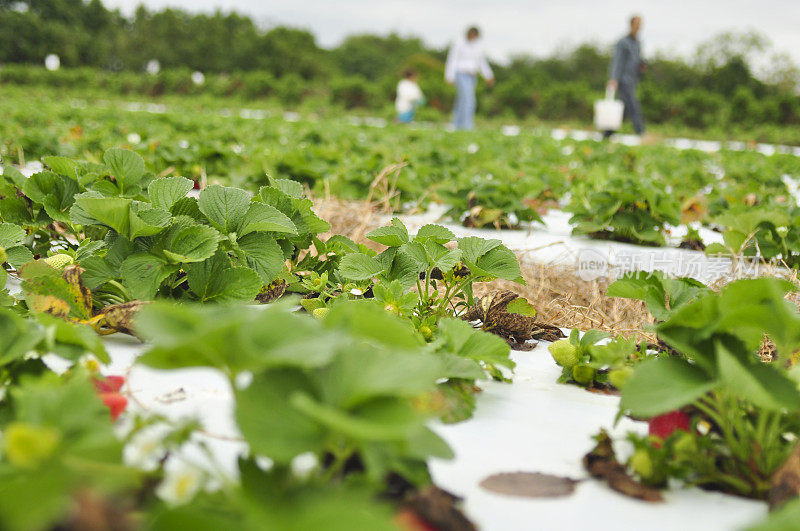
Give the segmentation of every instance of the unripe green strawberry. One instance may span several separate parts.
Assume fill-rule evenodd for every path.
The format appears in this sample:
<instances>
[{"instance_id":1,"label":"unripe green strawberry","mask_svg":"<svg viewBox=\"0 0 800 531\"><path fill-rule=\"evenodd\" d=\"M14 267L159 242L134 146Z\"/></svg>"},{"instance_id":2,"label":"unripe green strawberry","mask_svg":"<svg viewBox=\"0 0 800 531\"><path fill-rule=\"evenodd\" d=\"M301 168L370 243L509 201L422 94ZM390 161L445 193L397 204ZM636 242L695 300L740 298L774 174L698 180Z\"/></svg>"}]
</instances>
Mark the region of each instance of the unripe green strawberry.
<instances>
[{"instance_id":1,"label":"unripe green strawberry","mask_svg":"<svg viewBox=\"0 0 800 531\"><path fill-rule=\"evenodd\" d=\"M613 369L609 372L608 379L609 383L619 390L622 390L630 377L633 373L633 369L629 367L621 367L623 368Z\"/></svg>"},{"instance_id":2,"label":"unripe green strawberry","mask_svg":"<svg viewBox=\"0 0 800 531\"><path fill-rule=\"evenodd\" d=\"M697 443L694 435L687 432L679 432L679 437L675 442L673 447L676 454L682 454L684 455L694 453L697 449Z\"/></svg>"},{"instance_id":3,"label":"unripe green strawberry","mask_svg":"<svg viewBox=\"0 0 800 531\"><path fill-rule=\"evenodd\" d=\"M577 364L580 358L578 348L570 343L569 339L562 339L552 343L549 347L549 351L558 365L567 368L571 368Z\"/></svg>"},{"instance_id":4,"label":"unripe green strawberry","mask_svg":"<svg viewBox=\"0 0 800 531\"><path fill-rule=\"evenodd\" d=\"M58 270L63 270L65 267L74 263L72 256L65 254L57 254L44 259L44 261L54 268Z\"/></svg>"},{"instance_id":5,"label":"unripe green strawberry","mask_svg":"<svg viewBox=\"0 0 800 531\"><path fill-rule=\"evenodd\" d=\"M7 255L4 248L2 247L0 247L0 265L1 265L7 261Z\"/></svg>"},{"instance_id":6,"label":"unripe green strawberry","mask_svg":"<svg viewBox=\"0 0 800 531\"><path fill-rule=\"evenodd\" d=\"M317 308L312 311L312 315L317 319L321 319L325 318L330 311L330 309L328 308Z\"/></svg>"},{"instance_id":7,"label":"unripe green strawberry","mask_svg":"<svg viewBox=\"0 0 800 531\"><path fill-rule=\"evenodd\" d=\"M428 341L433 337L433 333L429 326L425 326L427 325L422 325L419 329L419 331L422 335L426 341Z\"/></svg>"},{"instance_id":8,"label":"unripe green strawberry","mask_svg":"<svg viewBox=\"0 0 800 531\"><path fill-rule=\"evenodd\" d=\"M2 443L5 456L13 465L25 468L34 468L51 456L55 450L61 438L61 434L58 429L17 422L12 422L4 430Z\"/></svg>"},{"instance_id":9,"label":"unripe green strawberry","mask_svg":"<svg viewBox=\"0 0 800 531\"><path fill-rule=\"evenodd\" d=\"M596 373L596 369L588 365L583 364L581 365L577 365L572 368L573 379L580 384L585 385L589 385L594 380Z\"/></svg>"},{"instance_id":10,"label":"unripe green strawberry","mask_svg":"<svg viewBox=\"0 0 800 531\"><path fill-rule=\"evenodd\" d=\"M629 463L636 474L646 481L652 479L654 476L654 468L653 463L648 451L644 449L639 449L634 452L630 459Z\"/></svg>"}]
</instances>

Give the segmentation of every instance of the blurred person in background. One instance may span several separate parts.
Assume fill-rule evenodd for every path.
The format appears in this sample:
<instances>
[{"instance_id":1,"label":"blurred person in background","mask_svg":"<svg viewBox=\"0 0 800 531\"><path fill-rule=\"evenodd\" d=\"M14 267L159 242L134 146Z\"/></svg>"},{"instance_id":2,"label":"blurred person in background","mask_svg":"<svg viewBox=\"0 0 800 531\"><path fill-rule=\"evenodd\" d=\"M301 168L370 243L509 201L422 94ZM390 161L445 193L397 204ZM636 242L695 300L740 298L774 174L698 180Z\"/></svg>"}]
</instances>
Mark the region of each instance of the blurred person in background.
<instances>
[{"instance_id":1,"label":"blurred person in background","mask_svg":"<svg viewBox=\"0 0 800 531\"><path fill-rule=\"evenodd\" d=\"M645 131L645 126L640 103L636 94L636 90L641 73L646 69L646 65L641 56L641 46L638 37L641 28L642 20L640 16L636 15L630 18L630 30L628 34L619 40L615 47L614 56L611 63L609 80L607 86L608 90L617 91L619 98L624 104L625 115L631 119L634 129L638 135L643 135ZM606 132L606 136L610 136L610 132Z\"/></svg>"},{"instance_id":2,"label":"blurred person in background","mask_svg":"<svg viewBox=\"0 0 800 531\"><path fill-rule=\"evenodd\" d=\"M489 86L494 85L494 76L479 41L480 33L478 27L469 27L464 40L460 40L452 45L447 56L445 71L445 78L447 82L456 86L456 97L453 114L453 126L458 130L471 130L474 126L474 118L476 107L476 99L475 94L478 73L484 78Z\"/></svg>"},{"instance_id":3,"label":"blurred person in background","mask_svg":"<svg viewBox=\"0 0 800 531\"><path fill-rule=\"evenodd\" d=\"M404 74L404 78L397 84L395 105L397 113L397 121L401 123L411 123L414 119L416 108L424 104L425 100L424 95L417 83L419 75L414 69L408 69Z\"/></svg>"}]
</instances>

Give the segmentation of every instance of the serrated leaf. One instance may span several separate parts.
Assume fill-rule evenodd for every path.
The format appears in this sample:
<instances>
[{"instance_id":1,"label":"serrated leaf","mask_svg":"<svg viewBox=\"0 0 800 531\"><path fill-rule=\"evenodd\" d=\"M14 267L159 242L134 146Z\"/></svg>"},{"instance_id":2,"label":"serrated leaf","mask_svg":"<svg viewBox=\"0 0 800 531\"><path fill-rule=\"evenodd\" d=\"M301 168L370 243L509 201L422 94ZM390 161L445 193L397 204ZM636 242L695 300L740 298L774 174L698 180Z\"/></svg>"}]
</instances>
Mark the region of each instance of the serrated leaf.
<instances>
[{"instance_id":1,"label":"serrated leaf","mask_svg":"<svg viewBox=\"0 0 800 531\"><path fill-rule=\"evenodd\" d=\"M521 276L521 272L518 260L515 254L509 249L504 246L500 245L493 248L480 257L475 264L466 262L473 274L490 276L525 284Z\"/></svg>"},{"instance_id":2,"label":"serrated leaf","mask_svg":"<svg viewBox=\"0 0 800 531\"><path fill-rule=\"evenodd\" d=\"M443 226L432 224L428 224L420 228L414 239L423 243L428 240L432 240L440 244L444 244L454 240L455 236L450 230Z\"/></svg>"},{"instance_id":3,"label":"serrated leaf","mask_svg":"<svg viewBox=\"0 0 800 531\"><path fill-rule=\"evenodd\" d=\"M248 209L242 220L241 225L236 232L241 236L257 231L285 233L297 235L298 231L293 222L284 214L274 207L260 202L255 202L250 204Z\"/></svg>"},{"instance_id":4,"label":"serrated leaf","mask_svg":"<svg viewBox=\"0 0 800 531\"><path fill-rule=\"evenodd\" d=\"M74 202L74 197L79 191L79 184L74 180L48 171L33 174L26 182L23 191L32 200L43 205L47 213L52 219L65 223L70 223L69 210Z\"/></svg>"},{"instance_id":5,"label":"serrated leaf","mask_svg":"<svg viewBox=\"0 0 800 531\"><path fill-rule=\"evenodd\" d=\"M71 218L75 223L82 224L94 224L92 220L98 222L111 228L118 233L127 237L130 230L130 211L131 199L110 197L85 196L76 197L75 204L79 209L75 216L71 210ZM83 215L90 216L87 220Z\"/></svg>"},{"instance_id":6,"label":"serrated leaf","mask_svg":"<svg viewBox=\"0 0 800 531\"><path fill-rule=\"evenodd\" d=\"M154 298L158 289L163 281L172 273L178 269L174 266L170 266L158 257L151 254L142 253L132 255L124 260L120 268L120 274L123 284L128 290L134 299L150 300Z\"/></svg>"},{"instance_id":7,"label":"serrated leaf","mask_svg":"<svg viewBox=\"0 0 800 531\"><path fill-rule=\"evenodd\" d=\"M199 195L198 204L200 210L218 230L226 234L236 231L240 226L250 204L250 195L242 189L217 185L212 185L203 190Z\"/></svg>"},{"instance_id":8,"label":"serrated leaf","mask_svg":"<svg viewBox=\"0 0 800 531\"><path fill-rule=\"evenodd\" d=\"M189 287L201 302L212 302L247 301L254 300L263 284L261 277L254 270L244 267L234 267L226 255L219 250L215 255L205 261L188 265L186 269Z\"/></svg>"},{"instance_id":9,"label":"serrated leaf","mask_svg":"<svg viewBox=\"0 0 800 531\"><path fill-rule=\"evenodd\" d=\"M661 358L639 365L624 387L620 408L640 417L648 418L677 409L691 403L712 389L714 382L702 369L678 358Z\"/></svg>"},{"instance_id":10,"label":"serrated leaf","mask_svg":"<svg viewBox=\"0 0 800 531\"><path fill-rule=\"evenodd\" d=\"M511 314L517 314L532 317L536 317L536 309L524 298L520 297L513 300L507 304L506 311Z\"/></svg>"},{"instance_id":11,"label":"serrated leaf","mask_svg":"<svg viewBox=\"0 0 800 531\"><path fill-rule=\"evenodd\" d=\"M148 187L148 195L153 206L166 211L170 211L177 201L185 196L193 187L193 182L183 177L167 177L153 180Z\"/></svg>"},{"instance_id":12,"label":"serrated leaf","mask_svg":"<svg viewBox=\"0 0 800 531\"><path fill-rule=\"evenodd\" d=\"M262 279L264 284L268 284L273 281L284 268L284 256L282 250L272 237L265 233L258 232L254 232L244 236L237 240L237 246L245 254L246 264L240 265L246 265L256 271Z\"/></svg>"},{"instance_id":13,"label":"serrated leaf","mask_svg":"<svg viewBox=\"0 0 800 531\"><path fill-rule=\"evenodd\" d=\"M0 247L5 249L20 245L26 235L25 230L15 224L7 223L0 223Z\"/></svg>"},{"instance_id":14,"label":"serrated leaf","mask_svg":"<svg viewBox=\"0 0 800 531\"><path fill-rule=\"evenodd\" d=\"M479 259L494 248L502 245L502 241L495 239L485 239L475 236L471 236L458 239L458 248L463 252L463 258L467 264L476 264Z\"/></svg>"},{"instance_id":15,"label":"serrated leaf","mask_svg":"<svg viewBox=\"0 0 800 531\"><path fill-rule=\"evenodd\" d=\"M20 189L22 189L27 179L27 177L15 167L6 164L3 168L2 177L8 180L15 186Z\"/></svg>"},{"instance_id":16,"label":"serrated leaf","mask_svg":"<svg viewBox=\"0 0 800 531\"><path fill-rule=\"evenodd\" d=\"M343 278L355 281L362 281L371 279L384 271L384 267L374 258L359 253L347 254L342 259L338 271Z\"/></svg>"},{"instance_id":17,"label":"serrated leaf","mask_svg":"<svg viewBox=\"0 0 800 531\"><path fill-rule=\"evenodd\" d=\"M161 243L164 255L171 261L179 263L201 262L214 254L218 246L219 233L213 228L206 225L202 225L187 217L177 217L167 231L163 235Z\"/></svg>"},{"instance_id":18,"label":"serrated leaf","mask_svg":"<svg viewBox=\"0 0 800 531\"><path fill-rule=\"evenodd\" d=\"M96 255L92 255L80 260L79 264L84 270L82 277L86 286L92 290L96 289L107 282L114 279L118 278L119 274L118 269L114 268L105 258Z\"/></svg>"},{"instance_id":19,"label":"serrated leaf","mask_svg":"<svg viewBox=\"0 0 800 531\"><path fill-rule=\"evenodd\" d=\"M17 246L5 249L6 261L16 269L20 268L26 264L34 260L34 255L27 247L21 246Z\"/></svg>"},{"instance_id":20,"label":"serrated leaf","mask_svg":"<svg viewBox=\"0 0 800 531\"><path fill-rule=\"evenodd\" d=\"M303 195L303 185L299 182L288 179L278 179L270 178L270 185L293 198L300 199Z\"/></svg>"},{"instance_id":21,"label":"serrated leaf","mask_svg":"<svg viewBox=\"0 0 800 531\"><path fill-rule=\"evenodd\" d=\"M50 168L56 173L74 180L78 180L78 172L79 164L76 162L68 158L59 156L46 156L41 159L44 164Z\"/></svg>"},{"instance_id":22,"label":"serrated leaf","mask_svg":"<svg viewBox=\"0 0 800 531\"><path fill-rule=\"evenodd\" d=\"M153 236L163 231L169 224L171 217L170 213L164 210L153 208L141 208L143 204L135 203L131 205L130 218L130 232L127 236L131 241L139 237ZM137 211L136 206L140 207Z\"/></svg>"},{"instance_id":23,"label":"serrated leaf","mask_svg":"<svg viewBox=\"0 0 800 531\"><path fill-rule=\"evenodd\" d=\"M366 234L366 237L378 243L391 247L398 247L409 242L409 237L407 229L401 221L397 218L393 218L390 226L380 227Z\"/></svg>"},{"instance_id":24,"label":"serrated leaf","mask_svg":"<svg viewBox=\"0 0 800 531\"><path fill-rule=\"evenodd\" d=\"M111 148L104 153L103 160L110 170L112 175L115 177L120 194L124 193L126 189L133 188L138 185L145 173L145 167L143 158L132 151L120 148Z\"/></svg>"}]
</instances>

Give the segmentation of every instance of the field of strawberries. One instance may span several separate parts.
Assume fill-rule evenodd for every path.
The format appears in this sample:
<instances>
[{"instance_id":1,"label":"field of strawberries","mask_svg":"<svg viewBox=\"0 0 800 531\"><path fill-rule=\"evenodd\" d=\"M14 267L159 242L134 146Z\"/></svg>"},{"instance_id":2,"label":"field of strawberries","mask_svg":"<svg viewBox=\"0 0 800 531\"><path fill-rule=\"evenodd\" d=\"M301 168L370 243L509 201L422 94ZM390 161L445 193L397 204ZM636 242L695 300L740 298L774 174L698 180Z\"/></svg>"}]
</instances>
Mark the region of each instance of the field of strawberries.
<instances>
[{"instance_id":1,"label":"field of strawberries","mask_svg":"<svg viewBox=\"0 0 800 531\"><path fill-rule=\"evenodd\" d=\"M800 518L800 318L796 269L800 263L799 157L779 149L768 155L752 146L708 152L665 145L635 146L504 128L454 134L425 124L411 128L344 116L302 116L183 100L160 106L114 100L42 99L39 103L4 87L0 148L0 529L496 529L633 528L648 520L652 529L793 529ZM580 272L585 250L616 255L603 296L640 301L651 323L637 331L580 329L542 319L535 304L511 288L525 285L524 264L544 257L557 243ZM314 201L333 198L377 205L394 212L360 238L334 231ZM673 267L677 258L699 265L697 271ZM639 258L669 255L670 265Z\"/></svg>"}]
</instances>

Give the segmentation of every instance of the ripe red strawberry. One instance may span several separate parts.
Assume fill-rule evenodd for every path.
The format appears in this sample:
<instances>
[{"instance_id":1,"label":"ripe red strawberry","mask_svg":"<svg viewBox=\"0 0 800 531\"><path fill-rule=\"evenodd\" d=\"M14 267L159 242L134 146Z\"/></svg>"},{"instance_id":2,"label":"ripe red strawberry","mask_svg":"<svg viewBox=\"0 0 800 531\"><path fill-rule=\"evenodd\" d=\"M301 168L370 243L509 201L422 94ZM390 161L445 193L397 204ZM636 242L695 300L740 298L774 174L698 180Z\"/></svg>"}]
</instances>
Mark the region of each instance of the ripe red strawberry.
<instances>
[{"instance_id":1,"label":"ripe red strawberry","mask_svg":"<svg viewBox=\"0 0 800 531\"><path fill-rule=\"evenodd\" d=\"M663 440L667 438L677 430L689 432L691 424L689 416L680 410L670 412L660 415L649 420L649 435L658 437Z\"/></svg>"},{"instance_id":2,"label":"ripe red strawberry","mask_svg":"<svg viewBox=\"0 0 800 531\"><path fill-rule=\"evenodd\" d=\"M111 392L113 393L100 393L98 395L105 405L109 408L112 421L116 421L118 418L127 407L127 398L119 393Z\"/></svg>"},{"instance_id":3,"label":"ripe red strawberry","mask_svg":"<svg viewBox=\"0 0 800 531\"><path fill-rule=\"evenodd\" d=\"M401 508L395 513L394 523L403 531L436 531L436 528L431 525L419 516L412 510L408 508Z\"/></svg>"},{"instance_id":4,"label":"ripe red strawberry","mask_svg":"<svg viewBox=\"0 0 800 531\"><path fill-rule=\"evenodd\" d=\"M92 382L97 393L117 393L121 389L125 382L125 378L122 376L106 376L106 377L93 378Z\"/></svg>"}]
</instances>

